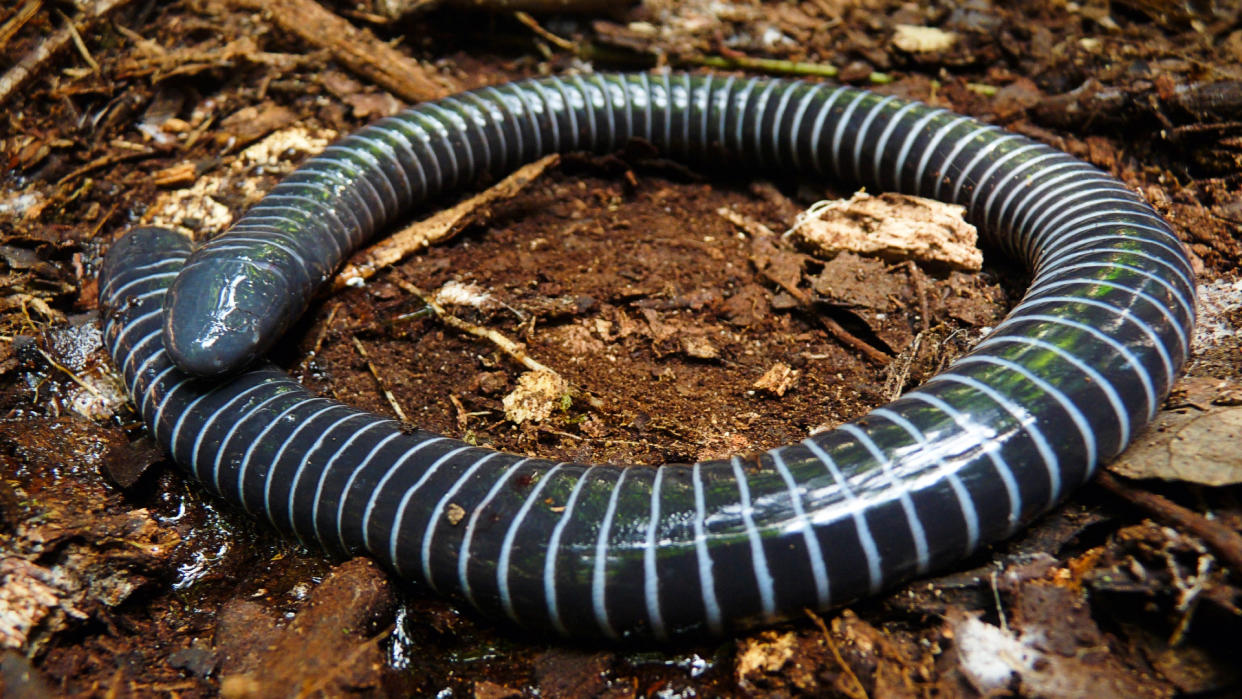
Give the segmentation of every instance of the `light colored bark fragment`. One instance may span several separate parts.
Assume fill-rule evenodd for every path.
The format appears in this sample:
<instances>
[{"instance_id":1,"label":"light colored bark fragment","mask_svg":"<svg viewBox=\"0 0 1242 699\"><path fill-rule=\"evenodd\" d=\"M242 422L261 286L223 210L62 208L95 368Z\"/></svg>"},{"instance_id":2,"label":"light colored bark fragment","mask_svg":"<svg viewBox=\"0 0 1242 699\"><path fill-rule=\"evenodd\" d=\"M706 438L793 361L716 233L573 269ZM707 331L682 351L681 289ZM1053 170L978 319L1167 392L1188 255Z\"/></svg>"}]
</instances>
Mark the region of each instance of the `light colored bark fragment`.
<instances>
[{"instance_id":1,"label":"light colored bark fragment","mask_svg":"<svg viewBox=\"0 0 1242 699\"><path fill-rule=\"evenodd\" d=\"M794 384L798 380L799 372L783 362L777 361L752 385L753 389L767 391L781 398Z\"/></svg>"},{"instance_id":2,"label":"light colored bark fragment","mask_svg":"<svg viewBox=\"0 0 1242 699\"><path fill-rule=\"evenodd\" d=\"M982 265L982 254L977 246L977 229L963 219L964 207L923 198L891 193L874 196L859 191L851 199L820 202L804 212L786 234L818 256L829 259L842 252L878 256L891 261L913 260L965 271L978 271Z\"/></svg>"},{"instance_id":3,"label":"light colored bark fragment","mask_svg":"<svg viewBox=\"0 0 1242 699\"><path fill-rule=\"evenodd\" d=\"M332 281L332 290L336 291L348 286L361 286L375 273L400 261L409 255L430 245L450 238L469 225L487 220L490 216L492 204L515 196L538 178L549 168L559 163L559 155L552 154L523 166L493 186L450 207L412 224L390 236L386 236L373 246L355 255L352 261L344 266Z\"/></svg>"},{"instance_id":4,"label":"light colored bark fragment","mask_svg":"<svg viewBox=\"0 0 1242 699\"><path fill-rule=\"evenodd\" d=\"M566 396L570 394L571 388L568 382L555 372L538 370L523 373L517 380L517 387L502 399L506 418L517 425L527 421L540 422L552 415L553 411L561 407Z\"/></svg>"},{"instance_id":5,"label":"light colored bark fragment","mask_svg":"<svg viewBox=\"0 0 1242 699\"><path fill-rule=\"evenodd\" d=\"M895 26L895 31L892 41L893 45L900 50L909 53L929 53L947 50L957 42L959 36L954 32L947 31L934 27L899 24Z\"/></svg>"}]
</instances>

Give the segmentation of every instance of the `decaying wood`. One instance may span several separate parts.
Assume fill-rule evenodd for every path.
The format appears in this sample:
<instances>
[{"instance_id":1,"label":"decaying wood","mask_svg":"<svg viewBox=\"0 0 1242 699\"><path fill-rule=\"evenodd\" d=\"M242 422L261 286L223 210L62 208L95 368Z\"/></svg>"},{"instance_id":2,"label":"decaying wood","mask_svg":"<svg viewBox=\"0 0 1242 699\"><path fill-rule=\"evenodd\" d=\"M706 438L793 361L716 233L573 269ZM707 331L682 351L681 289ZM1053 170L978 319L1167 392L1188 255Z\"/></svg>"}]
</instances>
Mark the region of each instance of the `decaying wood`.
<instances>
[{"instance_id":1,"label":"decaying wood","mask_svg":"<svg viewBox=\"0 0 1242 699\"><path fill-rule=\"evenodd\" d=\"M858 191L850 199L819 202L800 216L785 236L812 250L816 256L830 259L843 251L893 260L914 261L971 272L981 270L982 254L977 245L977 229L964 220L965 207L903 194L885 193L875 196Z\"/></svg>"},{"instance_id":2,"label":"decaying wood","mask_svg":"<svg viewBox=\"0 0 1242 699\"><path fill-rule=\"evenodd\" d=\"M459 90L448 78L434 75L418 62L378 39L371 32L360 29L311 0L232 0L232 4L239 8L262 11L277 26L313 46L328 50L337 61L359 77L378 85L409 102L420 102L445 96Z\"/></svg>"},{"instance_id":3,"label":"decaying wood","mask_svg":"<svg viewBox=\"0 0 1242 699\"><path fill-rule=\"evenodd\" d=\"M24 4L18 8L17 12L0 26L0 48L4 47L7 43L28 21L34 17L42 6L42 0L26 0Z\"/></svg>"},{"instance_id":4,"label":"decaying wood","mask_svg":"<svg viewBox=\"0 0 1242 699\"><path fill-rule=\"evenodd\" d=\"M1134 504L1158 519L1175 527L1199 537L1236 573L1242 574L1242 535L1230 528L1226 523L1208 518L1176 503L1161 495L1131 485L1107 472L1101 472L1096 477L1096 482L1115 495Z\"/></svg>"},{"instance_id":5,"label":"decaying wood","mask_svg":"<svg viewBox=\"0 0 1242 699\"><path fill-rule=\"evenodd\" d=\"M51 58L74 41L75 27L80 24L85 28L115 9L127 4L130 0L98 0L92 7L79 13L69 20L64 27L49 35L15 65L0 77L0 105L31 76L35 73Z\"/></svg>"},{"instance_id":6,"label":"decaying wood","mask_svg":"<svg viewBox=\"0 0 1242 699\"><path fill-rule=\"evenodd\" d=\"M622 9L632 3L613 0L373 0L369 3L373 12L386 18L395 20L408 15L429 10L439 6L499 12L521 11L539 13L591 13Z\"/></svg>"},{"instance_id":7,"label":"decaying wood","mask_svg":"<svg viewBox=\"0 0 1242 699\"><path fill-rule=\"evenodd\" d=\"M1097 126L1114 125L1156 120L1173 135L1186 126L1201 128L1211 124L1235 122L1242 118L1242 81L1230 80L1196 83L1179 83L1171 76L1163 75L1151 80L1138 80L1126 85L1106 85L1095 79L1089 79L1075 90L1045 98L1035 109L1035 115L1042 122L1065 128L1080 128L1084 124Z\"/></svg>"}]
</instances>

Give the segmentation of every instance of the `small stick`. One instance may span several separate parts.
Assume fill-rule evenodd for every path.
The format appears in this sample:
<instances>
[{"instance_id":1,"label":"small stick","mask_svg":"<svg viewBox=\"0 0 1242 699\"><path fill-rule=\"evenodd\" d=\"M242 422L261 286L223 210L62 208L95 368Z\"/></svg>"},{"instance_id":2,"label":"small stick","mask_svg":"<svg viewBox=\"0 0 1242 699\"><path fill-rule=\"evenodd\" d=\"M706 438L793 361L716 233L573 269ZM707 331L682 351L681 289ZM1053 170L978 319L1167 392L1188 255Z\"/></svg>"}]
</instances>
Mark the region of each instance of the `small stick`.
<instances>
[{"instance_id":1,"label":"small stick","mask_svg":"<svg viewBox=\"0 0 1242 699\"><path fill-rule=\"evenodd\" d=\"M100 73L100 68L98 64L90 53L73 21L66 16L61 12L57 12L66 23L66 27L70 33L72 41L82 58L90 67L93 73Z\"/></svg>"},{"instance_id":2,"label":"small stick","mask_svg":"<svg viewBox=\"0 0 1242 699\"><path fill-rule=\"evenodd\" d=\"M57 361L46 351L36 346L35 349L51 366L67 375L71 380L82 388L98 398L104 398L99 390L84 381L72 371Z\"/></svg>"},{"instance_id":3,"label":"small stick","mask_svg":"<svg viewBox=\"0 0 1242 699\"><path fill-rule=\"evenodd\" d=\"M24 27L27 22L35 16L42 5L42 0L27 0L12 17L0 26L0 50L4 47L11 38Z\"/></svg>"},{"instance_id":4,"label":"small stick","mask_svg":"<svg viewBox=\"0 0 1242 699\"><path fill-rule=\"evenodd\" d=\"M399 278L396 282L399 287L422 300L437 318L447 325L455 329L491 342L516 361L532 371L545 371L559 376L558 372L532 358L522 349L520 345L497 331L468 322L450 314L434 301L431 296L416 286Z\"/></svg>"},{"instance_id":5,"label":"small stick","mask_svg":"<svg viewBox=\"0 0 1242 699\"><path fill-rule=\"evenodd\" d=\"M519 344L497 331L468 322L450 314L434 301L430 295L411 283L397 278L396 282L399 287L422 300L435 316L442 322L452 328L488 341L521 365L532 371L546 371L563 379L569 386L574 385L553 369L529 356ZM587 403L597 410L603 410L604 406L602 401L581 388L574 387L575 393L585 399Z\"/></svg>"},{"instance_id":6,"label":"small stick","mask_svg":"<svg viewBox=\"0 0 1242 699\"><path fill-rule=\"evenodd\" d=\"M864 686L852 668L845 660L841 653L837 644L831 635L824 621L810 609L804 609L805 613L809 616L819 629L834 658L853 685L852 691L846 690L847 694L853 698L867 699L868 695Z\"/></svg>"},{"instance_id":7,"label":"small stick","mask_svg":"<svg viewBox=\"0 0 1242 699\"><path fill-rule=\"evenodd\" d=\"M322 345L339 309L342 305L338 302L332 306L327 317L321 326L313 346L309 353L298 363L301 379L304 383L305 377L305 372L309 365L320 352Z\"/></svg>"},{"instance_id":8,"label":"small stick","mask_svg":"<svg viewBox=\"0 0 1242 699\"><path fill-rule=\"evenodd\" d=\"M926 331L916 334L910 346L898 356L894 362L890 365L883 391L887 400L892 401L900 397L913 364L916 359Z\"/></svg>"},{"instance_id":9,"label":"small stick","mask_svg":"<svg viewBox=\"0 0 1242 699\"><path fill-rule=\"evenodd\" d=\"M1134 504L1157 518L1181 528L1196 536L1213 549L1236 574L1242 576L1242 535L1219 522L1211 520L1158 494L1137 488L1103 470L1096 476L1096 482L1115 495Z\"/></svg>"},{"instance_id":10,"label":"small stick","mask_svg":"<svg viewBox=\"0 0 1242 699\"><path fill-rule=\"evenodd\" d=\"M157 155L157 150L143 150L117 154L112 154L100 157L66 174L57 181L56 185L64 185L82 175L107 166L121 162L149 157Z\"/></svg>"},{"instance_id":11,"label":"small stick","mask_svg":"<svg viewBox=\"0 0 1242 699\"><path fill-rule=\"evenodd\" d=\"M360 340L355 336L351 336L356 349L365 362L370 372L375 379L382 393L401 422L408 423L409 421L404 412L370 360L368 355Z\"/></svg>"},{"instance_id":12,"label":"small stick","mask_svg":"<svg viewBox=\"0 0 1242 699\"><path fill-rule=\"evenodd\" d=\"M873 364L884 365L890 361L891 357L851 333L834 320L821 314L815 314L820 323L839 341L857 351Z\"/></svg>"},{"instance_id":13,"label":"small stick","mask_svg":"<svg viewBox=\"0 0 1242 699\"><path fill-rule=\"evenodd\" d=\"M516 11L513 16L520 22L529 28L537 35L552 44L563 50L575 53L577 53L578 49L577 45L573 42L563 38L545 29L528 13L524 11Z\"/></svg>"},{"instance_id":14,"label":"small stick","mask_svg":"<svg viewBox=\"0 0 1242 699\"><path fill-rule=\"evenodd\" d=\"M822 64L775 59L752 57L740 54L735 56L721 56L692 54L673 57L673 62L729 70L743 69L760 71L772 74L780 74L834 78L839 75L839 69L831 64ZM874 71L871 75L872 82L877 82L883 78L888 78L883 74Z\"/></svg>"},{"instance_id":15,"label":"small stick","mask_svg":"<svg viewBox=\"0 0 1242 699\"><path fill-rule=\"evenodd\" d=\"M927 292L923 280L921 271L913 260L906 260L907 272L911 279L917 295L920 307L921 321L921 333L927 333L930 329L930 312Z\"/></svg>"}]
</instances>

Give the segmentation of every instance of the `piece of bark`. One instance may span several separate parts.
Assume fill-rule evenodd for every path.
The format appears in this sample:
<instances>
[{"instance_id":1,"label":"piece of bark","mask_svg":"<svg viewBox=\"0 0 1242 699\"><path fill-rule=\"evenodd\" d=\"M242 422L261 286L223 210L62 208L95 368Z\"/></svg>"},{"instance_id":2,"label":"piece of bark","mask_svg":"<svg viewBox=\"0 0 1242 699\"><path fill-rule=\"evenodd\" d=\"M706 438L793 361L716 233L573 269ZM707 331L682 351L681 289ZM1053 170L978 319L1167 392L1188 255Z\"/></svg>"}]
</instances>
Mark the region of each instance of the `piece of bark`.
<instances>
[{"instance_id":1,"label":"piece of bark","mask_svg":"<svg viewBox=\"0 0 1242 699\"><path fill-rule=\"evenodd\" d=\"M337 274L332 283L332 291L338 291L344 287L359 285L375 273L400 261L410 254L437 242L448 239L469 225L486 219L490 214L488 207L492 202L513 197L542 174L548 168L559 162L559 155L553 154L522 167L492 187L459 203L451 208L443 210L388 237L359 254Z\"/></svg>"},{"instance_id":2,"label":"piece of bark","mask_svg":"<svg viewBox=\"0 0 1242 699\"><path fill-rule=\"evenodd\" d=\"M379 695L384 656L375 631L389 619L395 599L386 576L369 559L355 558L340 565L311 593L308 601L286 628L280 629L258 605L238 598L225 604L215 636L216 654L220 664L220 694L227 697L340 696L349 693Z\"/></svg>"},{"instance_id":3,"label":"piece of bark","mask_svg":"<svg viewBox=\"0 0 1242 699\"><path fill-rule=\"evenodd\" d=\"M497 12L572 13L590 14L610 11L616 12L633 3L614 0L372 0L370 4L373 12L390 20L396 20L412 14L429 11L440 6L448 6L456 8Z\"/></svg>"},{"instance_id":4,"label":"piece of bark","mask_svg":"<svg viewBox=\"0 0 1242 699\"><path fill-rule=\"evenodd\" d=\"M420 102L445 96L458 90L447 78L432 75L418 62L378 39L371 32L360 29L311 0L231 0L239 8L262 11L281 29L297 36L308 44L328 50L336 60L361 78L376 84L409 102Z\"/></svg>"},{"instance_id":5,"label":"piece of bark","mask_svg":"<svg viewBox=\"0 0 1242 699\"><path fill-rule=\"evenodd\" d=\"M888 193L875 196L860 192L849 199L822 203L808 210L786 234L827 260L844 251L881 257L890 261L912 260L964 271L979 271L983 257L977 246L977 229L963 219L964 207L907 195Z\"/></svg>"}]
</instances>

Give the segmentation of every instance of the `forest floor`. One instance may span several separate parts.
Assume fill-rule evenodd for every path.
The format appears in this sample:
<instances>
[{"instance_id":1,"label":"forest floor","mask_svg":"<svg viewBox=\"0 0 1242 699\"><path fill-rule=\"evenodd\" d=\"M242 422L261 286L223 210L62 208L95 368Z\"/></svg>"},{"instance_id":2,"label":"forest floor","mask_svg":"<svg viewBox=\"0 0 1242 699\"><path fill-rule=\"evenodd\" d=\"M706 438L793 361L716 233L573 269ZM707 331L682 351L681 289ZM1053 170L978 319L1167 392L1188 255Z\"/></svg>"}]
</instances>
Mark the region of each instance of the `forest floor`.
<instances>
[{"instance_id":1,"label":"forest floor","mask_svg":"<svg viewBox=\"0 0 1242 699\"><path fill-rule=\"evenodd\" d=\"M1242 276L1242 13L1225 2L943 0L929 6L892 0L648 1L602 15L529 14L441 6L394 18L389 1L219 0L22 0L0 10L0 600L0 693L14 696L407 695L450 697L725 696L1235 696L1241 691L1242 583ZM983 551L951 571L849 606L730 636L657 645L570 642L517 630L390 577L368 560L336 561L286 538L189 482L153 445L123 399L99 341L94 277L108 244L139 221L174 225L201 239L218 232L306 156L359 126L417 101L510 79L578 70L641 70L660 66L829 79L952 108L1052 144L1105 169L1145 196L1172 224L1200 267L1200 322L1194 359L1152 428L1108 471L1014 539ZM506 450L566 460L646 464L684 462L776 446L861 415L923 381L978 340L1022 295L1026 275L986 250L981 272L847 255L822 260L779 237L812 202L851 195L829 184L685 167L636 142L614 155L568 155L541 163L516 182L479 181L447 220L418 221L454 201L450 197L414 214L403 237L354 256L356 283L340 279L275 353L278 361L315 391L425 428ZM526 368L499 347L421 309L414 287L445 300L448 315L509 337L579 391L520 424L505 405Z\"/></svg>"}]
</instances>

